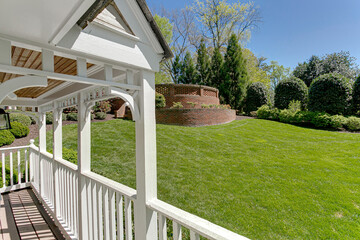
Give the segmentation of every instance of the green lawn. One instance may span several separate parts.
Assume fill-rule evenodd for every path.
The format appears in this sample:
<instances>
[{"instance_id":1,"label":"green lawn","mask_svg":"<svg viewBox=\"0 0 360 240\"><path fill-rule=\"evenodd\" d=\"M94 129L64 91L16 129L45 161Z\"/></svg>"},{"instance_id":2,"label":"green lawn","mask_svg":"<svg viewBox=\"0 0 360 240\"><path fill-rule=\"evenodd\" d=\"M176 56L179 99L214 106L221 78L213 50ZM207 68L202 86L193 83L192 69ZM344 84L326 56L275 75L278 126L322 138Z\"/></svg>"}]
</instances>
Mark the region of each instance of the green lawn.
<instances>
[{"instance_id":1,"label":"green lawn","mask_svg":"<svg viewBox=\"0 0 360 240\"><path fill-rule=\"evenodd\" d=\"M219 126L193 128L161 125L157 125L158 161L158 195L160 199L252 239L360 239L360 134L340 133L302 128L271 121L250 119ZM120 120L92 124L92 167L93 171L135 188L135 140L134 122ZM64 146L76 149L76 125L64 126Z\"/></svg>"}]
</instances>

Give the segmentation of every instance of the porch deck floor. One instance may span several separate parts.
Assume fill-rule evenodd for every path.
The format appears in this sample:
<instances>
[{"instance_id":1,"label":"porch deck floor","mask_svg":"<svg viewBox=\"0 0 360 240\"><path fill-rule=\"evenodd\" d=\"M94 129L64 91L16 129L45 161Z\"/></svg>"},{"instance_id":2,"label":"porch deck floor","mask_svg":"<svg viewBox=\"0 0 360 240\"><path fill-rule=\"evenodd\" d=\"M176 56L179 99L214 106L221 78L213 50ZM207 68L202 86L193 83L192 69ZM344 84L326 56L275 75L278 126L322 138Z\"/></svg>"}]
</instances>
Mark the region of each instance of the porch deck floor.
<instances>
[{"instance_id":1,"label":"porch deck floor","mask_svg":"<svg viewBox=\"0 0 360 240\"><path fill-rule=\"evenodd\" d=\"M2 195L0 214L0 240L16 239L40 239L44 240L61 239L65 239L51 218L40 203L31 189L24 189L22 190L13 192Z\"/></svg>"}]
</instances>

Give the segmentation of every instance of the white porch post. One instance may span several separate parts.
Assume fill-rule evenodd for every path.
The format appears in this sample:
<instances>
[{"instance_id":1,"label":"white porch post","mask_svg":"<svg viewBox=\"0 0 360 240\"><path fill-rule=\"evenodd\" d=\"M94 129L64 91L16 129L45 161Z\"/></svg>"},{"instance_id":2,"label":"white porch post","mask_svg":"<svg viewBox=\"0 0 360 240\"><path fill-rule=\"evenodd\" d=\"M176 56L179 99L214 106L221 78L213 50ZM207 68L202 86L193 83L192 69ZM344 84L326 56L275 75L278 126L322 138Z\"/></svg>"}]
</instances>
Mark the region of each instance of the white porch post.
<instances>
[{"instance_id":1,"label":"white porch post","mask_svg":"<svg viewBox=\"0 0 360 240\"><path fill-rule=\"evenodd\" d=\"M156 132L155 109L155 73L146 71L141 71L139 79L140 82L141 90L138 96L138 104L140 111L140 118L136 123L136 170L137 198L135 204L135 240L157 240L157 213L145 206L147 202L152 199L157 198L157 180L156 147Z\"/></svg>"},{"instance_id":2,"label":"white porch post","mask_svg":"<svg viewBox=\"0 0 360 240\"><path fill-rule=\"evenodd\" d=\"M53 114L53 178L54 200L54 212L57 217L58 215L59 192L58 183L58 167L56 162L55 159L62 159L62 109L59 109L57 104L55 101L54 105Z\"/></svg>"},{"instance_id":3,"label":"white porch post","mask_svg":"<svg viewBox=\"0 0 360 240\"><path fill-rule=\"evenodd\" d=\"M78 96L78 162L78 221L79 240L85 240L89 239L89 224L90 220L87 211L87 197L86 180L81 174L91 171L91 117L90 108L84 102L86 97L84 93L79 93ZM86 60L82 59L77 60L78 71L78 75L81 76L86 77L87 73Z\"/></svg>"},{"instance_id":4,"label":"white porch post","mask_svg":"<svg viewBox=\"0 0 360 240\"><path fill-rule=\"evenodd\" d=\"M39 152L46 152L46 113L44 112L43 112L39 113ZM40 171L39 180L39 190L40 196L42 193L42 178L43 174L42 169L42 158L40 154L39 155L39 173Z\"/></svg>"}]
</instances>

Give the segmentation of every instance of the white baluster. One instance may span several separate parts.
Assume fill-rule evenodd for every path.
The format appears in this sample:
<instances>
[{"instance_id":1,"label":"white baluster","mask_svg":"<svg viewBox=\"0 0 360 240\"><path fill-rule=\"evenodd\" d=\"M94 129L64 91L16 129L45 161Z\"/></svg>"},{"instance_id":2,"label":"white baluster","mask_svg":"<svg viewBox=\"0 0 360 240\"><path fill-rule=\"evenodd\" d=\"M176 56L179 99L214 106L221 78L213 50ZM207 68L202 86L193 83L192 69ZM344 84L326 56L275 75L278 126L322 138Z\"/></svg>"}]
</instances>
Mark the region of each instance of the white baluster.
<instances>
[{"instance_id":1,"label":"white baluster","mask_svg":"<svg viewBox=\"0 0 360 240\"><path fill-rule=\"evenodd\" d=\"M14 153L10 152L10 184L12 187L14 183L13 182L13 154Z\"/></svg>"},{"instance_id":2,"label":"white baluster","mask_svg":"<svg viewBox=\"0 0 360 240\"><path fill-rule=\"evenodd\" d=\"M161 214L159 214L159 240L167 240L167 232L166 221L166 217Z\"/></svg>"},{"instance_id":3,"label":"white baluster","mask_svg":"<svg viewBox=\"0 0 360 240\"><path fill-rule=\"evenodd\" d=\"M131 200L126 197L125 198L125 230L126 240L132 240L132 219L131 204Z\"/></svg>"},{"instance_id":4,"label":"white baluster","mask_svg":"<svg viewBox=\"0 0 360 240\"><path fill-rule=\"evenodd\" d=\"M118 239L120 240L124 240L123 221L123 196L119 193L117 193L116 196L117 203L116 204L117 208L116 213L117 211L117 231Z\"/></svg>"},{"instance_id":5,"label":"white baluster","mask_svg":"<svg viewBox=\"0 0 360 240\"><path fill-rule=\"evenodd\" d=\"M182 238L182 236L181 225L176 222L173 219L173 240L181 240Z\"/></svg>"},{"instance_id":6,"label":"white baluster","mask_svg":"<svg viewBox=\"0 0 360 240\"><path fill-rule=\"evenodd\" d=\"M2 173L3 187L6 187L6 178L5 163L5 154L3 151L2 156Z\"/></svg>"}]
</instances>

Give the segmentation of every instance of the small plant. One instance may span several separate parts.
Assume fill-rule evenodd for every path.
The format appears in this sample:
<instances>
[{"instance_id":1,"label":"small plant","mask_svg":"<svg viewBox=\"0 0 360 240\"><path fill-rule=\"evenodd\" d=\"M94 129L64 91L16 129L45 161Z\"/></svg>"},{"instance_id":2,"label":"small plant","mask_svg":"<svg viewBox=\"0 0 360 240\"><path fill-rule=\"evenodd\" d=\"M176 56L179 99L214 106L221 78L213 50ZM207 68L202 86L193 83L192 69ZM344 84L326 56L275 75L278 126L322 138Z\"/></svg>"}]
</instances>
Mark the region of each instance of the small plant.
<instances>
[{"instance_id":1,"label":"small plant","mask_svg":"<svg viewBox=\"0 0 360 240\"><path fill-rule=\"evenodd\" d=\"M166 105L166 100L163 94L158 93L156 92L155 98L155 102L156 108L164 108Z\"/></svg>"},{"instance_id":2,"label":"small plant","mask_svg":"<svg viewBox=\"0 0 360 240\"><path fill-rule=\"evenodd\" d=\"M206 104L201 104L201 108L208 109L210 108L210 105Z\"/></svg>"},{"instance_id":3,"label":"small plant","mask_svg":"<svg viewBox=\"0 0 360 240\"><path fill-rule=\"evenodd\" d=\"M23 124L19 122L13 122L12 124L11 122L11 127L10 131L14 136L15 138L19 138L26 137L29 133L29 128Z\"/></svg>"},{"instance_id":4,"label":"small plant","mask_svg":"<svg viewBox=\"0 0 360 240\"><path fill-rule=\"evenodd\" d=\"M5 145L9 145L13 143L15 139L14 135L8 130L1 130L0 133L0 147Z\"/></svg>"},{"instance_id":5,"label":"small plant","mask_svg":"<svg viewBox=\"0 0 360 240\"><path fill-rule=\"evenodd\" d=\"M291 112L295 113L301 111L301 102L297 100L298 101L292 100L289 104L288 110Z\"/></svg>"},{"instance_id":6,"label":"small plant","mask_svg":"<svg viewBox=\"0 0 360 240\"><path fill-rule=\"evenodd\" d=\"M181 102L173 102L173 106L170 108L175 109L173 108L178 109L184 108L183 107L183 106Z\"/></svg>"},{"instance_id":7,"label":"small plant","mask_svg":"<svg viewBox=\"0 0 360 240\"><path fill-rule=\"evenodd\" d=\"M106 117L106 113L102 112L96 112L95 115L95 119L102 120L104 120Z\"/></svg>"},{"instance_id":8,"label":"small plant","mask_svg":"<svg viewBox=\"0 0 360 240\"><path fill-rule=\"evenodd\" d=\"M10 186L11 182L10 175L10 169L7 167L5 167L5 174L6 178L5 180L6 186ZM14 171L13 174L13 182L16 183L18 182L18 175L16 171ZM3 177L1 173L0 180L0 188L3 187L3 181L2 177ZM0 166L0 171L2 174L2 166Z\"/></svg>"},{"instance_id":9,"label":"small plant","mask_svg":"<svg viewBox=\"0 0 360 240\"><path fill-rule=\"evenodd\" d=\"M188 106L189 104L191 108L196 108L194 107L198 104L195 102L187 102Z\"/></svg>"}]
</instances>

